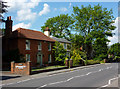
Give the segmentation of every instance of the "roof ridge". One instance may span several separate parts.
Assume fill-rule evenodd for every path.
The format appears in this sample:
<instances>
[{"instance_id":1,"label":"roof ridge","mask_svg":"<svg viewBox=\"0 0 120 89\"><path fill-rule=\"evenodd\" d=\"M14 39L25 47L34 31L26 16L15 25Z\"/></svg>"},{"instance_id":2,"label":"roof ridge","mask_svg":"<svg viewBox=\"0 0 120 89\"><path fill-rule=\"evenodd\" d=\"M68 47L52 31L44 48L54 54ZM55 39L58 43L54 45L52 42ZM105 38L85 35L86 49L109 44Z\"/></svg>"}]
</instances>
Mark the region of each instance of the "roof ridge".
<instances>
[{"instance_id":1,"label":"roof ridge","mask_svg":"<svg viewBox=\"0 0 120 89\"><path fill-rule=\"evenodd\" d=\"M53 40L53 41L57 41L53 39L48 36L47 36L42 32L34 30L23 28L18 28L15 30L19 30L17 31L22 30L29 30L30 31L42 33L43 35Z\"/></svg>"}]
</instances>

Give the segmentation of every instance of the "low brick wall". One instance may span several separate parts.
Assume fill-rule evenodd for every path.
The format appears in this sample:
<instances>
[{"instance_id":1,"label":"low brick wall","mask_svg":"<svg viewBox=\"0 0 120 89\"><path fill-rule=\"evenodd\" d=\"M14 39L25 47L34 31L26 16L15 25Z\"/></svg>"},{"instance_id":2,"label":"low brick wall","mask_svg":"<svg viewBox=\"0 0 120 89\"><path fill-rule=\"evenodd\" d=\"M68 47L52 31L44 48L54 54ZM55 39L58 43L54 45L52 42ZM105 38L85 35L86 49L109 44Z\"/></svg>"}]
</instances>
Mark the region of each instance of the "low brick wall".
<instances>
[{"instance_id":1,"label":"low brick wall","mask_svg":"<svg viewBox=\"0 0 120 89\"><path fill-rule=\"evenodd\" d=\"M13 73L23 75L30 75L31 73L31 62L21 63L19 63L11 62L11 73Z\"/></svg>"}]
</instances>

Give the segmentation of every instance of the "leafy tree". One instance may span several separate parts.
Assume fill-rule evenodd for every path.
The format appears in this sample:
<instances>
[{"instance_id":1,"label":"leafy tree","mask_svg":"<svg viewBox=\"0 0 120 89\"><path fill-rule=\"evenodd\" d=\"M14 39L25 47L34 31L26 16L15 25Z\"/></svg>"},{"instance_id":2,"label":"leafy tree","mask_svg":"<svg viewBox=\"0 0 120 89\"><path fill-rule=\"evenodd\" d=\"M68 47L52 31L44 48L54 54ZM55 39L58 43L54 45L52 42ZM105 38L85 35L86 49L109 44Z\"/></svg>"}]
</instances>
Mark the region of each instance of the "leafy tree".
<instances>
[{"instance_id":1,"label":"leafy tree","mask_svg":"<svg viewBox=\"0 0 120 89\"><path fill-rule=\"evenodd\" d=\"M93 44L94 51L94 55L95 59L103 60L103 59L107 58L107 50L108 52L107 42L110 42L107 38L106 36L107 34L101 31L98 31L100 32L96 34L96 38Z\"/></svg>"},{"instance_id":2,"label":"leafy tree","mask_svg":"<svg viewBox=\"0 0 120 89\"><path fill-rule=\"evenodd\" d=\"M116 29L114 28L116 27L111 24L115 22L113 22L113 18L114 18L112 14L113 14L112 10L108 11L107 8L102 8L102 5L101 7L98 3L98 5L93 6L95 7L91 7L91 5L90 5L86 7L85 8L82 4L81 9L80 8L76 6L77 7L73 7L73 11L74 13L72 15L75 20L75 24L74 26L77 32L78 31L83 37L84 43L83 45L87 54L87 58L90 59L91 59L93 55L92 56L93 52L93 45L94 41L98 38L100 38L100 35L102 35L100 32L104 33L105 37L104 35L103 39L105 38L106 40L108 36L112 36L112 30ZM99 37L98 35L99 33Z\"/></svg>"},{"instance_id":3,"label":"leafy tree","mask_svg":"<svg viewBox=\"0 0 120 89\"><path fill-rule=\"evenodd\" d=\"M120 56L120 43L116 43L112 45L111 46L109 50L108 49L108 54L113 54L115 56Z\"/></svg>"},{"instance_id":4,"label":"leafy tree","mask_svg":"<svg viewBox=\"0 0 120 89\"><path fill-rule=\"evenodd\" d=\"M83 36L82 36L79 34L71 34L71 35L70 39L71 37L72 47L74 49L78 49L82 46L84 41L83 40Z\"/></svg>"},{"instance_id":5,"label":"leafy tree","mask_svg":"<svg viewBox=\"0 0 120 89\"><path fill-rule=\"evenodd\" d=\"M0 2L0 22L4 22L2 14L7 12L7 8L8 6L4 4L7 3L2 1L2 0Z\"/></svg>"},{"instance_id":6,"label":"leafy tree","mask_svg":"<svg viewBox=\"0 0 120 89\"><path fill-rule=\"evenodd\" d=\"M67 50L63 48L63 45L61 44L57 41L56 41L54 46L53 47L53 51L55 55L54 54L55 58L55 61L62 63L64 63L66 56L67 58L66 54Z\"/></svg>"},{"instance_id":7,"label":"leafy tree","mask_svg":"<svg viewBox=\"0 0 120 89\"><path fill-rule=\"evenodd\" d=\"M50 18L46 21L44 26L41 27L43 32L45 28L48 27L51 29L51 35L59 38L68 38L70 35L71 34L70 29L72 28L72 24L75 22L73 21L71 16L68 16L68 14L64 15L66 14L61 14L61 15L51 18Z\"/></svg>"}]
</instances>

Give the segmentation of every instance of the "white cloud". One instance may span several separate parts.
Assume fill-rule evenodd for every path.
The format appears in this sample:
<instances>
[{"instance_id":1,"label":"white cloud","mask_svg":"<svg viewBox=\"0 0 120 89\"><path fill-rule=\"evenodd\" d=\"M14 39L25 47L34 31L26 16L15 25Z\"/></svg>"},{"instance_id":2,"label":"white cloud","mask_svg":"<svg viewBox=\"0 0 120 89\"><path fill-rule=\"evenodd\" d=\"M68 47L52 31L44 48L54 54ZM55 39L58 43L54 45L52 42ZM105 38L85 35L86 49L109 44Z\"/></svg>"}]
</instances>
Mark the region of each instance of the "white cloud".
<instances>
[{"instance_id":1,"label":"white cloud","mask_svg":"<svg viewBox=\"0 0 120 89\"><path fill-rule=\"evenodd\" d=\"M72 3L69 3L69 9L72 5Z\"/></svg>"},{"instance_id":2,"label":"white cloud","mask_svg":"<svg viewBox=\"0 0 120 89\"><path fill-rule=\"evenodd\" d=\"M8 9L9 12L17 12L17 18L16 16L17 20L21 21L28 20L34 20L36 16L36 12L32 12L32 10L30 9L37 7L35 6L39 6L38 5L41 0L16 0L18 1L14 0L5 0L6 3L7 1L7 5L10 6Z\"/></svg>"},{"instance_id":3,"label":"white cloud","mask_svg":"<svg viewBox=\"0 0 120 89\"><path fill-rule=\"evenodd\" d=\"M58 8L54 8L55 12L57 9Z\"/></svg>"},{"instance_id":4,"label":"white cloud","mask_svg":"<svg viewBox=\"0 0 120 89\"><path fill-rule=\"evenodd\" d=\"M19 23L13 26L13 31L20 27L23 28L30 28L31 24L31 23L26 24L24 23Z\"/></svg>"},{"instance_id":5,"label":"white cloud","mask_svg":"<svg viewBox=\"0 0 120 89\"><path fill-rule=\"evenodd\" d=\"M20 10L17 12L17 16L16 19L20 21L29 20L31 21L35 19L37 14L38 13L31 12L31 9L22 10L24 9Z\"/></svg>"},{"instance_id":6,"label":"white cloud","mask_svg":"<svg viewBox=\"0 0 120 89\"><path fill-rule=\"evenodd\" d=\"M44 14L46 14L50 12L50 6L49 5L45 3L42 11L39 12L39 15L42 16Z\"/></svg>"},{"instance_id":7,"label":"white cloud","mask_svg":"<svg viewBox=\"0 0 120 89\"><path fill-rule=\"evenodd\" d=\"M33 8L38 5L41 0L16 0L18 1L14 0L3 0L8 3L5 3L9 6L10 6L8 9L8 10L13 11L23 9L28 9Z\"/></svg>"},{"instance_id":8,"label":"white cloud","mask_svg":"<svg viewBox=\"0 0 120 89\"><path fill-rule=\"evenodd\" d=\"M64 7L60 9L61 11L66 12L67 10L68 9Z\"/></svg>"},{"instance_id":9,"label":"white cloud","mask_svg":"<svg viewBox=\"0 0 120 89\"><path fill-rule=\"evenodd\" d=\"M108 39L112 42L109 42L109 45L111 45L118 42L118 20L119 22L118 18L120 18L120 17L118 17L115 19L115 23L112 25L116 26L116 29L111 32L116 34L112 36L114 37L108 37Z\"/></svg>"}]
</instances>

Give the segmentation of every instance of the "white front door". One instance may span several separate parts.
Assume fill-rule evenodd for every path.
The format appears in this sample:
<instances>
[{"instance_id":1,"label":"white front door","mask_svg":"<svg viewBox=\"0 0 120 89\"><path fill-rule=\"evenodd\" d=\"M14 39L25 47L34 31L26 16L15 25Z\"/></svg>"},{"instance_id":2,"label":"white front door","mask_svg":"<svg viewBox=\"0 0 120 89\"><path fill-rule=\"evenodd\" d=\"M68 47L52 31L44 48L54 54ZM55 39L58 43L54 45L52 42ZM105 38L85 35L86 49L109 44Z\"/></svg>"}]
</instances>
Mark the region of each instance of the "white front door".
<instances>
[{"instance_id":1,"label":"white front door","mask_svg":"<svg viewBox=\"0 0 120 89\"><path fill-rule=\"evenodd\" d=\"M42 65L42 54L38 54L40 55L37 55L37 63L39 63L41 67Z\"/></svg>"}]
</instances>

